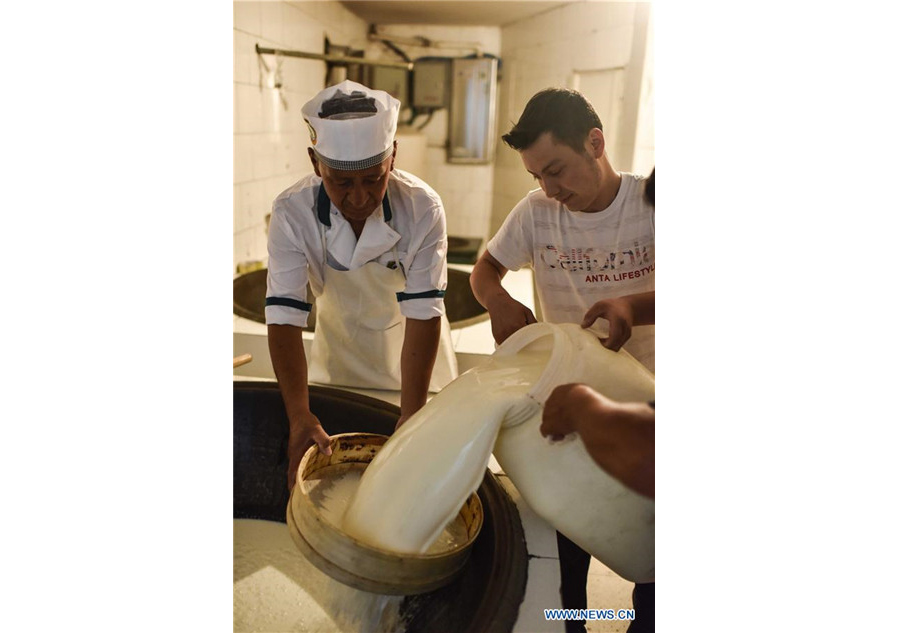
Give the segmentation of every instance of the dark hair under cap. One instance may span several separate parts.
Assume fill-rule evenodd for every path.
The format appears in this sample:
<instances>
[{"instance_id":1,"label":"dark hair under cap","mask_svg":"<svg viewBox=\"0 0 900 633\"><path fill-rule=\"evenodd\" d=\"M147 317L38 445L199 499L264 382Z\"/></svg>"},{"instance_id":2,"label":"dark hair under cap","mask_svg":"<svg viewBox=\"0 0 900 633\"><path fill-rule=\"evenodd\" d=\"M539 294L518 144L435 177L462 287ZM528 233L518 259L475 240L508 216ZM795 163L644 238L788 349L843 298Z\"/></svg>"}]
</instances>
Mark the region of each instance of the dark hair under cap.
<instances>
[{"instance_id":1,"label":"dark hair under cap","mask_svg":"<svg viewBox=\"0 0 900 633\"><path fill-rule=\"evenodd\" d=\"M574 90L557 88L549 88L536 93L528 102L519 120L509 132L502 136L503 141L512 148L518 150L528 149L544 132L551 132L556 140L567 145L577 152L584 152L584 142L591 128L603 129L600 119L590 102L580 93Z\"/></svg>"},{"instance_id":2,"label":"dark hair under cap","mask_svg":"<svg viewBox=\"0 0 900 633\"><path fill-rule=\"evenodd\" d=\"M348 94L338 90L331 98L321 104L321 110L318 115L321 118L342 118L335 115L358 114L366 115L378 113L374 98L366 96L366 94L358 90Z\"/></svg>"}]
</instances>

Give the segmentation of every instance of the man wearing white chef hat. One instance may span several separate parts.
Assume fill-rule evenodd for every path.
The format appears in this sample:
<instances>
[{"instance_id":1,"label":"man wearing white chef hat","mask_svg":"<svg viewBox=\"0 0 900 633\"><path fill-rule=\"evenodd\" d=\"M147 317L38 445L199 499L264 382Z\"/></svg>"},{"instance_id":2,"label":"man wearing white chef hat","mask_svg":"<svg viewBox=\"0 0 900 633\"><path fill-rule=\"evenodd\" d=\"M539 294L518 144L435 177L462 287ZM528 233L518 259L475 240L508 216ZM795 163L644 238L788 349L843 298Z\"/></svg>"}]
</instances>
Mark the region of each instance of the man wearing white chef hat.
<instances>
[{"instance_id":1,"label":"man wearing white chef hat","mask_svg":"<svg viewBox=\"0 0 900 633\"><path fill-rule=\"evenodd\" d=\"M401 390L401 415L398 426L425 404L428 390L437 391L459 375L443 303L447 280L447 246L446 223L442 202L436 192L417 176L393 168L398 145L394 138L401 103L386 93L349 80L322 90L301 109L313 145L308 150L314 170L279 195L273 204L268 243L269 256L266 313L270 354L290 422L288 483L292 487L299 461L307 447L316 442L323 453L330 453L328 436L309 409L308 382L366 388ZM316 297L317 318L308 369L301 336L312 308L307 292L307 281Z\"/></svg>"}]
</instances>

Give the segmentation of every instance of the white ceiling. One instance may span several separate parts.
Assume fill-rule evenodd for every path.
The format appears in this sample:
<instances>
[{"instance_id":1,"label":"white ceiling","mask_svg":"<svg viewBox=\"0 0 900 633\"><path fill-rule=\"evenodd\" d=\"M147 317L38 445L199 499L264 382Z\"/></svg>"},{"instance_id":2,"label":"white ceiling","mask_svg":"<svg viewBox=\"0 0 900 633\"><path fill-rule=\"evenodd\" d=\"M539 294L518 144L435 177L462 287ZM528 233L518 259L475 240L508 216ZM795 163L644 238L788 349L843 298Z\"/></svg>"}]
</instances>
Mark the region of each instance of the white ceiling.
<instances>
[{"instance_id":1,"label":"white ceiling","mask_svg":"<svg viewBox=\"0 0 900 633\"><path fill-rule=\"evenodd\" d=\"M495 0L489 1L460 1L426 0L411 1L347 0L341 2L347 9L370 24L421 24L503 26L570 3L564 0L548 1Z\"/></svg>"}]
</instances>

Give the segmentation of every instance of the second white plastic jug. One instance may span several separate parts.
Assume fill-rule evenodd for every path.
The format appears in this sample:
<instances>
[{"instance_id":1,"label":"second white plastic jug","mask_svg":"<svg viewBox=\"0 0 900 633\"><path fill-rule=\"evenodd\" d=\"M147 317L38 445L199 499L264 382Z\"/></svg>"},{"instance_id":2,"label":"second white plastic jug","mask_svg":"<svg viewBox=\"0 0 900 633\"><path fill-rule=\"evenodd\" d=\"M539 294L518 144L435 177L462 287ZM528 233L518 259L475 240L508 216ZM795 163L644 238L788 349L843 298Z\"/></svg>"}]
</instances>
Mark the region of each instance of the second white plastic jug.
<instances>
[{"instance_id":1,"label":"second white plastic jug","mask_svg":"<svg viewBox=\"0 0 900 633\"><path fill-rule=\"evenodd\" d=\"M540 435L541 411L522 422L501 427L493 452L498 462L532 509L555 528L625 579L640 583L655 581L655 502L627 488L600 468L591 458L580 439L573 435L567 441L552 443ZM544 352L547 357L546 367L527 394L542 405L556 386L568 383L584 383L610 398L625 402L646 402L654 399L655 383L653 374L625 351L614 352L602 346L594 334L575 324L536 323L528 326L511 335L495 352L494 356L511 356L523 352Z\"/></svg>"}]
</instances>

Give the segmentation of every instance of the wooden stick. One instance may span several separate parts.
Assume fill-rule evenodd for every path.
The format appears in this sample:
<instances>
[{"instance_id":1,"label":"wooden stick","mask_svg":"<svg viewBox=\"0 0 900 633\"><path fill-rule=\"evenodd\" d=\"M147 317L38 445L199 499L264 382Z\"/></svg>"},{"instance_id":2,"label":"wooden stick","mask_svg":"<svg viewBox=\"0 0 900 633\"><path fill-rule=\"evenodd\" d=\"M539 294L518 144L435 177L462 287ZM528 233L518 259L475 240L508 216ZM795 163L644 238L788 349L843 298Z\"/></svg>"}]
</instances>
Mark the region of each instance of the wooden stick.
<instances>
[{"instance_id":1,"label":"wooden stick","mask_svg":"<svg viewBox=\"0 0 900 633\"><path fill-rule=\"evenodd\" d=\"M249 363L252 359L252 354L244 354L239 356L234 357L233 362L233 368L236 368L242 365Z\"/></svg>"}]
</instances>

